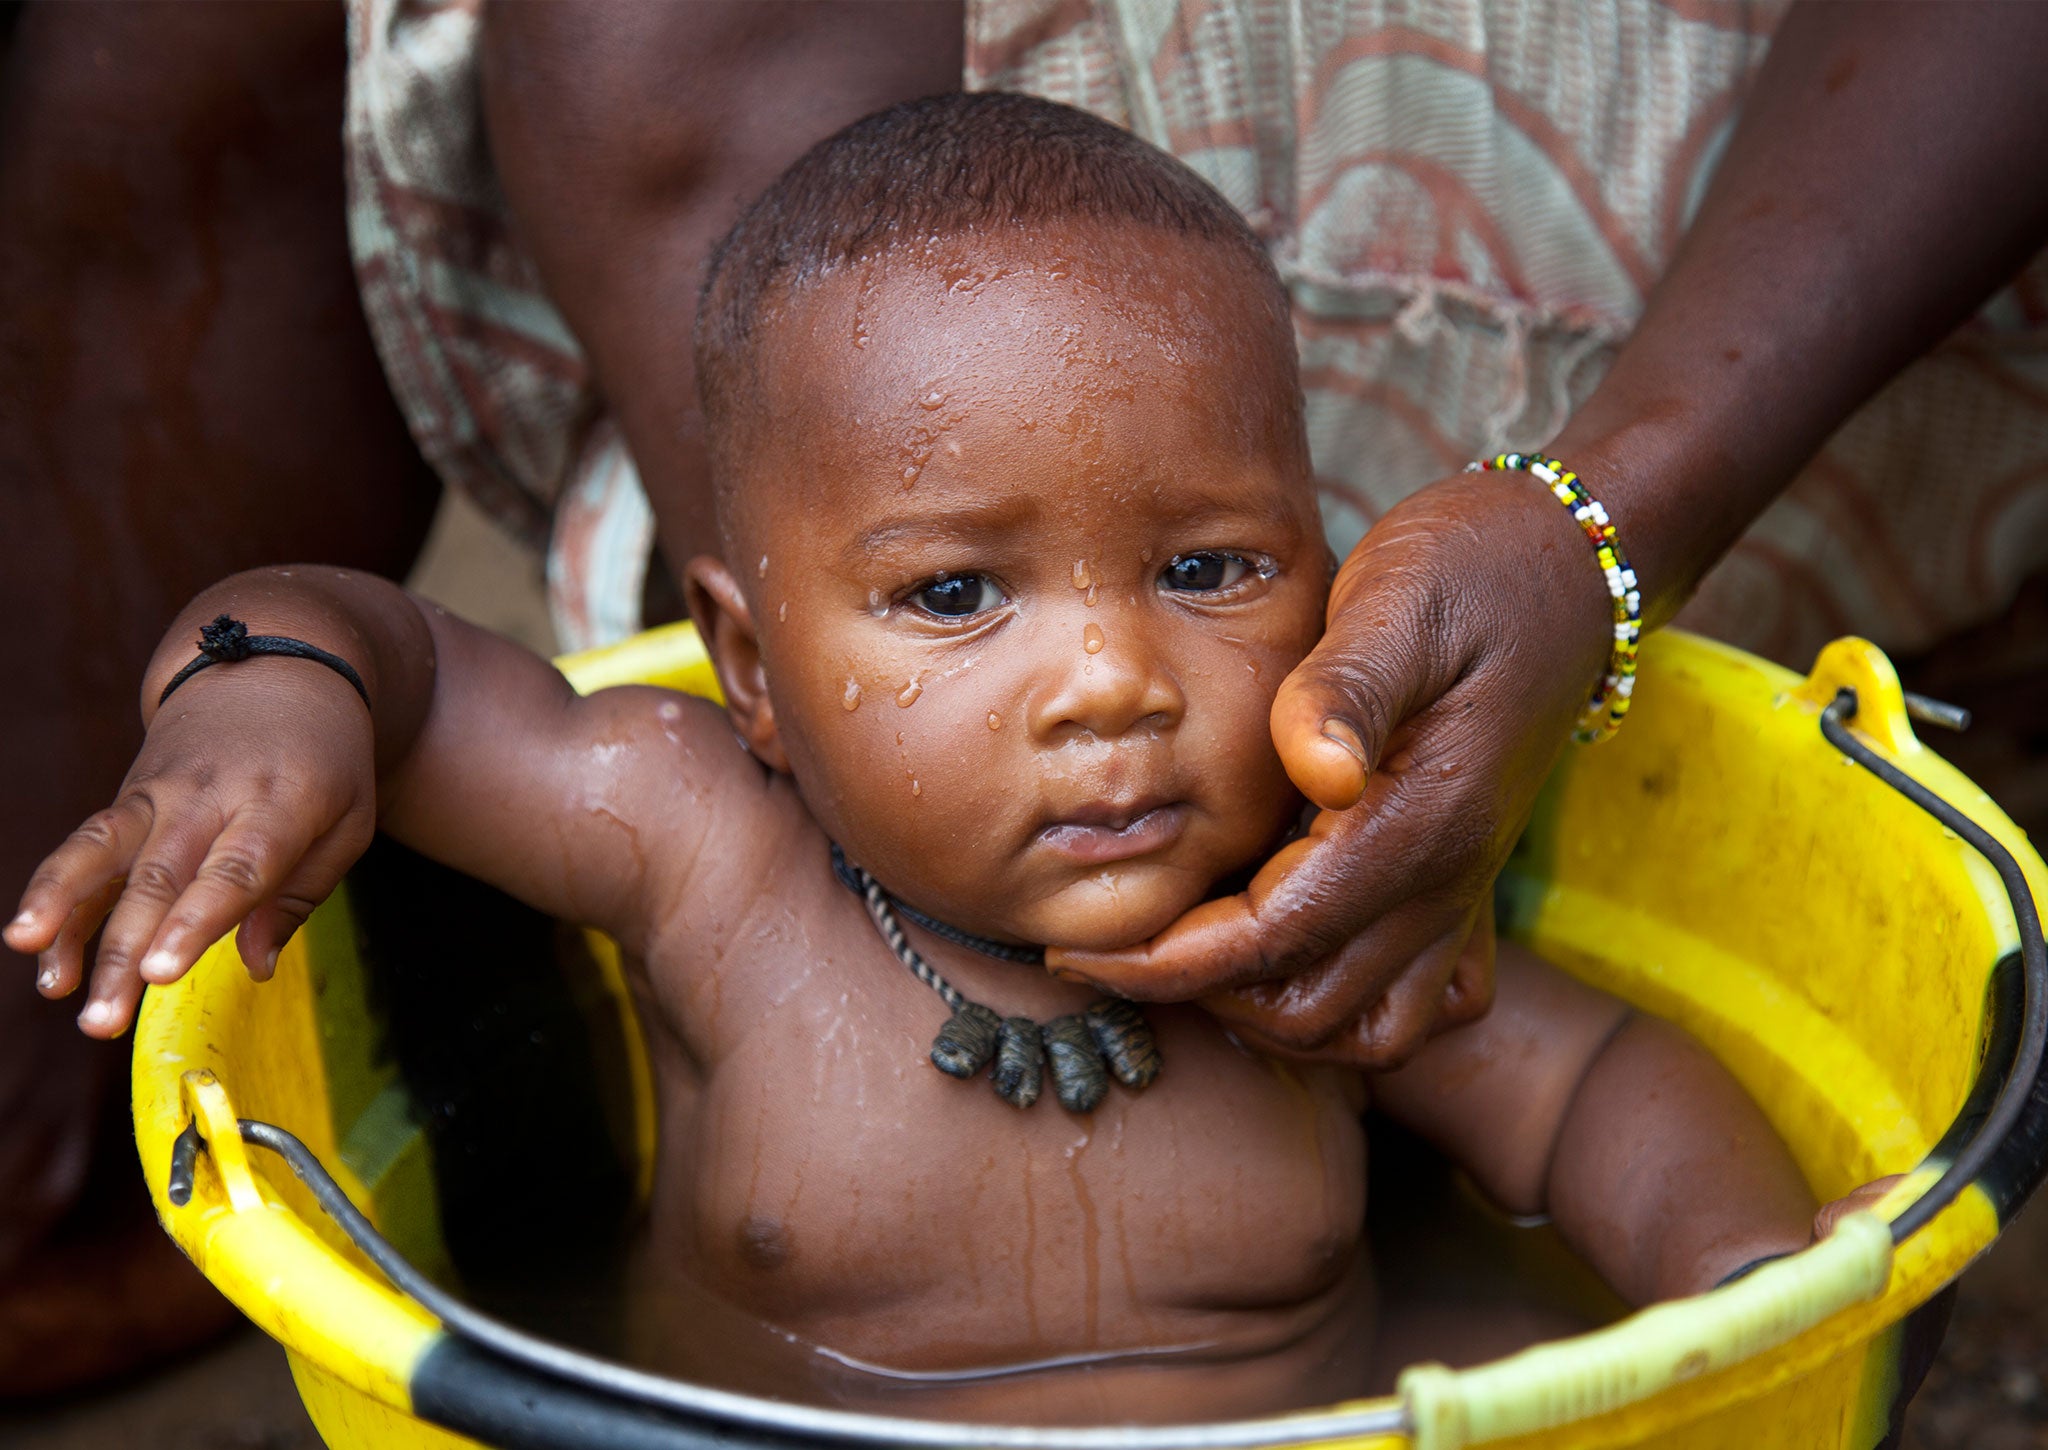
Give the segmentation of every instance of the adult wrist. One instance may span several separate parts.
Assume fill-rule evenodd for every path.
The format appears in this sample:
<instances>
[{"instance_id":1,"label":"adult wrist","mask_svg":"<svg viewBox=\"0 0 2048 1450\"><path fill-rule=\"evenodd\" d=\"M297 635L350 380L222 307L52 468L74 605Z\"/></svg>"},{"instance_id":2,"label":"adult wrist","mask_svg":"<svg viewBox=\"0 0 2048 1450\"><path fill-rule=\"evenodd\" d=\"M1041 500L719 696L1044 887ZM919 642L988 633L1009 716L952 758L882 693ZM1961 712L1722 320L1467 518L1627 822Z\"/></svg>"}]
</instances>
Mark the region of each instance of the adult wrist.
<instances>
[{"instance_id":1,"label":"adult wrist","mask_svg":"<svg viewBox=\"0 0 2048 1450\"><path fill-rule=\"evenodd\" d=\"M1578 474L1589 494L1602 503L1633 565L1640 593L1642 625L1650 630L1668 623L1767 502L1771 494L1749 488L1741 466L1728 450L1697 441L1660 421L1640 421L1609 428L1568 427L1542 451L1560 459Z\"/></svg>"},{"instance_id":2,"label":"adult wrist","mask_svg":"<svg viewBox=\"0 0 2048 1450\"><path fill-rule=\"evenodd\" d=\"M1630 708L1641 629L1641 597L1637 578L1604 505L1589 493L1575 471L1556 457L1510 452L1467 465L1467 472L1506 471L1526 473L1541 482L1572 519L1590 546L1609 599L1606 669L1578 719L1573 735L1583 744L1603 740L1615 733Z\"/></svg>"}]
</instances>

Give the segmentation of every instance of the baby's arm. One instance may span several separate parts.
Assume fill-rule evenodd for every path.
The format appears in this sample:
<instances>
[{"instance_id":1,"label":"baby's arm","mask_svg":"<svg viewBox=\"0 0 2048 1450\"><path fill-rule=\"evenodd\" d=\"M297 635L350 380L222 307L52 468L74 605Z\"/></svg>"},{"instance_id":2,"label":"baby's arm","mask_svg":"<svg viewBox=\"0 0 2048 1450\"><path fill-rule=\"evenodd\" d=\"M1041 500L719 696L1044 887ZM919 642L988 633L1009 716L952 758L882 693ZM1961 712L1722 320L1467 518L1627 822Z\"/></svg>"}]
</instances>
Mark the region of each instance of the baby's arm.
<instances>
[{"instance_id":1,"label":"baby's arm","mask_svg":"<svg viewBox=\"0 0 2048 1450\"><path fill-rule=\"evenodd\" d=\"M1549 1214L1568 1243L1629 1301L1640 1304L1701 1291L1754 1260L1803 1248L1813 1237L1816 1203L1777 1133L1725 1068L1683 1031L1587 987L1520 948L1503 943L1498 958L1498 997L1488 1017L1435 1038L1408 1066L1375 1079L1375 1099L1387 1114L1437 1143L1509 1212Z\"/></svg>"},{"instance_id":2,"label":"baby's arm","mask_svg":"<svg viewBox=\"0 0 2048 1450\"><path fill-rule=\"evenodd\" d=\"M266 977L283 942L361 853L378 824L437 859L497 884L545 911L606 928L634 947L646 902L676 890L714 804L721 761L743 762L719 711L665 692L619 689L581 700L546 662L371 577L316 567L246 573L209 590L179 615L144 680L145 744L114 805L86 822L35 874L5 938L15 950L40 954L38 985L47 997L67 995L83 977L85 944L106 921L81 1027L108 1037L125 1030L145 982L175 981L212 941L242 922L239 946L253 974ZM348 660L362 677L372 710L343 677L316 662L260 655L193 674L158 708L162 688L193 657L198 625L220 612L244 621L253 635L294 636Z\"/></svg>"}]
</instances>

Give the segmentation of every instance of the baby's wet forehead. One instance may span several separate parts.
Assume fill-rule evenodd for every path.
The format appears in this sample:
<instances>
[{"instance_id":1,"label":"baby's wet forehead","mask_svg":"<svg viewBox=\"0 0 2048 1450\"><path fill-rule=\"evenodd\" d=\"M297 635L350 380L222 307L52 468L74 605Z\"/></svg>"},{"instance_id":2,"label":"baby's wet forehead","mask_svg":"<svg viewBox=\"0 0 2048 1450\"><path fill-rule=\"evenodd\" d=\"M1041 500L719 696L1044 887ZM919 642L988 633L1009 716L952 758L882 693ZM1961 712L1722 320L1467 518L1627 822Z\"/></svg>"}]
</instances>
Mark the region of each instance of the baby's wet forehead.
<instances>
[{"instance_id":1,"label":"baby's wet forehead","mask_svg":"<svg viewBox=\"0 0 2048 1450\"><path fill-rule=\"evenodd\" d=\"M796 479L814 499L819 491L873 493L885 484L939 501L965 480L1043 489L1065 484L1137 498L1253 459L1278 463L1275 471L1308 487L1290 331L1245 263L1210 245L1170 240L1100 227L995 243L964 237L906 246L804 283L764 318L759 336L760 422L750 441L744 491L772 490L784 499Z\"/></svg>"}]
</instances>

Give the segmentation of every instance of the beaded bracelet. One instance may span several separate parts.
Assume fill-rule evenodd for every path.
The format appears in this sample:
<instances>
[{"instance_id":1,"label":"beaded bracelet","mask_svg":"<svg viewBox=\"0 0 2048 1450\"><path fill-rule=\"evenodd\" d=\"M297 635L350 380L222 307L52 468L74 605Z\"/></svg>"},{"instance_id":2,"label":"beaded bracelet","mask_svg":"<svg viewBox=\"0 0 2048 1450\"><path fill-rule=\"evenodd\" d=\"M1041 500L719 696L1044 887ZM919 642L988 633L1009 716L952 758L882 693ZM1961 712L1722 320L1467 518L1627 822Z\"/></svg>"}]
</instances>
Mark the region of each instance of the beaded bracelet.
<instances>
[{"instance_id":1,"label":"beaded bracelet","mask_svg":"<svg viewBox=\"0 0 2048 1450\"><path fill-rule=\"evenodd\" d=\"M1614 735L1628 711L1634 686L1640 629L1640 595L1636 575L1620 549L1615 530L1603 506L1591 497L1577 476L1556 459L1533 454L1505 453L1467 465L1467 471L1515 470L1528 472L1546 485L1561 504L1568 508L1592 544L1612 601L1612 646L1608 668L1580 717L1573 738L1582 743L1594 743Z\"/></svg>"}]
</instances>

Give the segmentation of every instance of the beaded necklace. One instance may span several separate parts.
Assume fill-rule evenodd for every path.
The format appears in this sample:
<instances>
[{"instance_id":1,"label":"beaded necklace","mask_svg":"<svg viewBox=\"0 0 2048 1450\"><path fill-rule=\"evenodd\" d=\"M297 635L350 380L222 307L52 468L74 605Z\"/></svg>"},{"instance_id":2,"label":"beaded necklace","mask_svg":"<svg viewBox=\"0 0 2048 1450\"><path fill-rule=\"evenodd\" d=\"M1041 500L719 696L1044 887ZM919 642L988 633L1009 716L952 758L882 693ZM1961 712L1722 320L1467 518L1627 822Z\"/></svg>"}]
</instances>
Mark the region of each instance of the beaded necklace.
<instances>
[{"instance_id":1,"label":"beaded necklace","mask_svg":"<svg viewBox=\"0 0 2048 1450\"><path fill-rule=\"evenodd\" d=\"M1048 1065L1057 1099L1070 1113L1092 1113L1106 1094L1109 1075L1133 1090L1142 1090L1159 1075L1162 1060L1142 1009L1126 999L1104 996L1079 1014L1067 1014L1043 1024L1023 1015L1004 1017L964 996L938 973L909 942L898 917L905 917L942 938L1000 960L1043 966L1043 950L991 941L942 922L896 900L834 843L831 848L832 867L840 882L860 897L884 942L903 965L947 1004L952 1014L933 1039L929 1058L940 1071L966 1081L992 1066L991 1079L996 1094L1019 1109L1029 1107L1039 1098Z\"/></svg>"}]
</instances>

